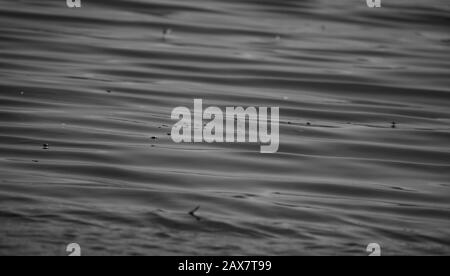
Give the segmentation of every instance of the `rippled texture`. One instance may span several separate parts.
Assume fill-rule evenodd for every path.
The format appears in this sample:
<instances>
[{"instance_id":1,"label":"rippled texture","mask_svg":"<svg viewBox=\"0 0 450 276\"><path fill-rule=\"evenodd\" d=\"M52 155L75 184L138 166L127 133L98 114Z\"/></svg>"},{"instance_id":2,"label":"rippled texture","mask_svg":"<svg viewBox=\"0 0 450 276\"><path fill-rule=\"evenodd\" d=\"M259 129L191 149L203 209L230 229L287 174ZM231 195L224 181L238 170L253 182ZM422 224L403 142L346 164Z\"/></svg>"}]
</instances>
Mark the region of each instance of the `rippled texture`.
<instances>
[{"instance_id":1,"label":"rippled texture","mask_svg":"<svg viewBox=\"0 0 450 276\"><path fill-rule=\"evenodd\" d=\"M385 255L450 254L450 142L450 9L448 0L384 0L382 9L368 9L364 1L187 0L84 0L82 9L67 9L64 1L0 0L0 255L65 254L65 246L73 241L80 244L84 255L263 254L324 255L345 254L366 255L366 244L379 242ZM227 144L174 144L167 134L173 123L169 113L177 106L192 106L194 98L202 98L206 106L279 106L281 111L281 145L278 154L261 155L257 145ZM198 205L198 220L187 213ZM172 33L163 38L163 30L171 28Z\"/></svg>"}]
</instances>

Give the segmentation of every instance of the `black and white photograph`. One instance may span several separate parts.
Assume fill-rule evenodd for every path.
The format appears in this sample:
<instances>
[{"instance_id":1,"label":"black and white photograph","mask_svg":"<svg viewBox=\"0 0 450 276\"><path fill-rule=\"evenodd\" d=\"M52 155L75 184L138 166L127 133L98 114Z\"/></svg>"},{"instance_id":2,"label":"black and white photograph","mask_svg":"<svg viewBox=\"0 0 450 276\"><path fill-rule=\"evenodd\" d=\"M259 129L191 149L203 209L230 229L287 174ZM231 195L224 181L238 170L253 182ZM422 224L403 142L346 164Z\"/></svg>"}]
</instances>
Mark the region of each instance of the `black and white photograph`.
<instances>
[{"instance_id":1,"label":"black and white photograph","mask_svg":"<svg viewBox=\"0 0 450 276\"><path fill-rule=\"evenodd\" d=\"M0 256L149 256L182 257L170 271L197 271L204 275L219 271L270 271L278 267L272 256L450 256L450 0L17 0L0 0ZM218 257L219 262L191 262L189 257ZM239 261L222 261L237 256Z\"/></svg>"}]
</instances>

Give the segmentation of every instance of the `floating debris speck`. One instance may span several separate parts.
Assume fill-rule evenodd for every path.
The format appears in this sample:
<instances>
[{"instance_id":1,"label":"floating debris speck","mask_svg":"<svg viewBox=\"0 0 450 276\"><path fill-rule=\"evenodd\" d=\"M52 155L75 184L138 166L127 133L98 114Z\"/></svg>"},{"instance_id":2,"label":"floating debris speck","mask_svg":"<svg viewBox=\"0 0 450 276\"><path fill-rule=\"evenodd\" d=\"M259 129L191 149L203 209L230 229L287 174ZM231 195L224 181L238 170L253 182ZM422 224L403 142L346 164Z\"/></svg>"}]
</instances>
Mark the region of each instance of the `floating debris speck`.
<instances>
[{"instance_id":1,"label":"floating debris speck","mask_svg":"<svg viewBox=\"0 0 450 276\"><path fill-rule=\"evenodd\" d=\"M189 214L190 215L195 218L195 219L200 220L201 218L195 214L200 208L200 206L197 206L197 207L190 211Z\"/></svg>"},{"instance_id":2,"label":"floating debris speck","mask_svg":"<svg viewBox=\"0 0 450 276\"><path fill-rule=\"evenodd\" d=\"M165 41L168 37L169 36L171 35L172 31L173 30L169 28L165 28L163 31L163 38Z\"/></svg>"}]
</instances>

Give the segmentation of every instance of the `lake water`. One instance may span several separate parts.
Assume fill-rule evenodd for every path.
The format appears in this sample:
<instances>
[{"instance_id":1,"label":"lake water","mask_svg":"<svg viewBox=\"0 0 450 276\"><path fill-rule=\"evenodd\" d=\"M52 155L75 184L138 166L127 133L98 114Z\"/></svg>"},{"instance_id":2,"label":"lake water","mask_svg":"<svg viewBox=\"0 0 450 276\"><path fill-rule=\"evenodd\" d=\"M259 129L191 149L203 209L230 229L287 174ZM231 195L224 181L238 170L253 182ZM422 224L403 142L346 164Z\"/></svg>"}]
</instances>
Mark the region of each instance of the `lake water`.
<instances>
[{"instance_id":1,"label":"lake water","mask_svg":"<svg viewBox=\"0 0 450 276\"><path fill-rule=\"evenodd\" d=\"M0 255L66 255L66 245L73 242L80 244L83 255L367 255L366 245L373 242L381 244L383 255L450 254L450 6L448 0L384 0L382 9L369 9L364 0L283 0L158 0L84 0L82 9L68 9L64 0L0 0ZM168 135L174 122L169 117L176 106L192 107L194 98L203 99L205 106L280 106L280 148L277 154L260 154L258 144L175 144ZM188 213L198 205L195 218Z\"/></svg>"}]
</instances>

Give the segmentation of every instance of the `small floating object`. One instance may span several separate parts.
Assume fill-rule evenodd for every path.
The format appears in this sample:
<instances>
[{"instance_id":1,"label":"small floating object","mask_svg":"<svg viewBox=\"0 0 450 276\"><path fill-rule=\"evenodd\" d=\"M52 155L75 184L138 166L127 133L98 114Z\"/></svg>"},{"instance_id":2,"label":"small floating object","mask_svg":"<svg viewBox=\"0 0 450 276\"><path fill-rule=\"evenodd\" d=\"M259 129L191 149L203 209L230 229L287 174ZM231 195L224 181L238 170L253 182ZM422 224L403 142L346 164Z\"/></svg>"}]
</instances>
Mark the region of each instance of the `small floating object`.
<instances>
[{"instance_id":1,"label":"small floating object","mask_svg":"<svg viewBox=\"0 0 450 276\"><path fill-rule=\"evenodd\" d=\"M396 128L397 127L397 123L396 122L392 122L391 128Z\"/></svg>"},{"instance_id":2,"label":"small floating object","mask_svg":"<svg viewBox=\"0 0 450 276\"><path fill-rule=\"evenodd\" d=\"M153 140L157 140L157 137L156 136L152 136L151 139Z\"/></svg>"},{"instance_id":3,"label":"small floating object","mask_svg":"<svg viewBox=\"0 0 450 276\"><path fill-rule=\"evenodd\" d=\"M307 126L311 126L311 123L309 122L306 123Z\"/></svg>"},{"instance_id":4,"label":"small floating object","mask_svg":"<svg viewBox=\"0 0 450 276\"><path fill-rule=\"evenodd\" d=\"M32 160L32 162L36 163L40 162L37 160Z\"/></svg>"},{"instance_id":5,"label":"small floating object","mask_svg":"<svg viewBox=\"0 0 450 276\"><path fill-rule=\"evenodd\" d=\"M109 90L106 90L107 93L111 93L113 91Z\"/></svg>"},{"instance_id":6,"label":"small floating object","mask_svg":"<svg viewBox=\"0 0 450 276\"><path fill-rule=\"evenodd\" d=\"M43 144L42 147L44 150L48 150L49 148L49 144Z\"/></svg>"},{"instance_id":7,"label":"small floating object","mask_svg":"<svg viewBox=\"0 0 450 276\"><path fill-rule=\"evenodd\" d=\"M190 211L189 213L190 215L194 215L196 211L197 212L200 208L200 206L197 206L197 207Z\"/></svg>"},{"instance_id":8,"label":"small floating object","mask_svg":"<svg viewBox=\"0 0 450 276\"><path fill-rule=\"evenodd\" d=\"M190 215L195 218L195 219L200 220L200 216L199 218L195 213L200 209L200 206L197 206L197 207L190 211L189 214Z\"/></svg>"},{"instance_id":9,"label":"small floating object","mask_svg":"<svg viewBox=\"0 0 450 276\"><path fill-rule=\"evenodd\" d=\"M168 136L171 136L171 133L167 133Z\"/></svg>"},{"instance_id":10,"label":"small floating object","mask_svg":"<svg viewBox=\"0 0 450 276\"><path fill-rule=\"evenodd\" d=\"M25 94L24 91L21 91L20 94L23 95Z\"/></svg>"},{"instance_id":11,"label":"small floating object","mask_svg":"<svg viewBox=\"0 0 450 276\"><path fill-rule=\"evenodd\" d=\"M168 36L172 33L172 29L168 28L165 28L163 31L163 38L164 40L167 39Z\"/></svg>"}]
</instances>

